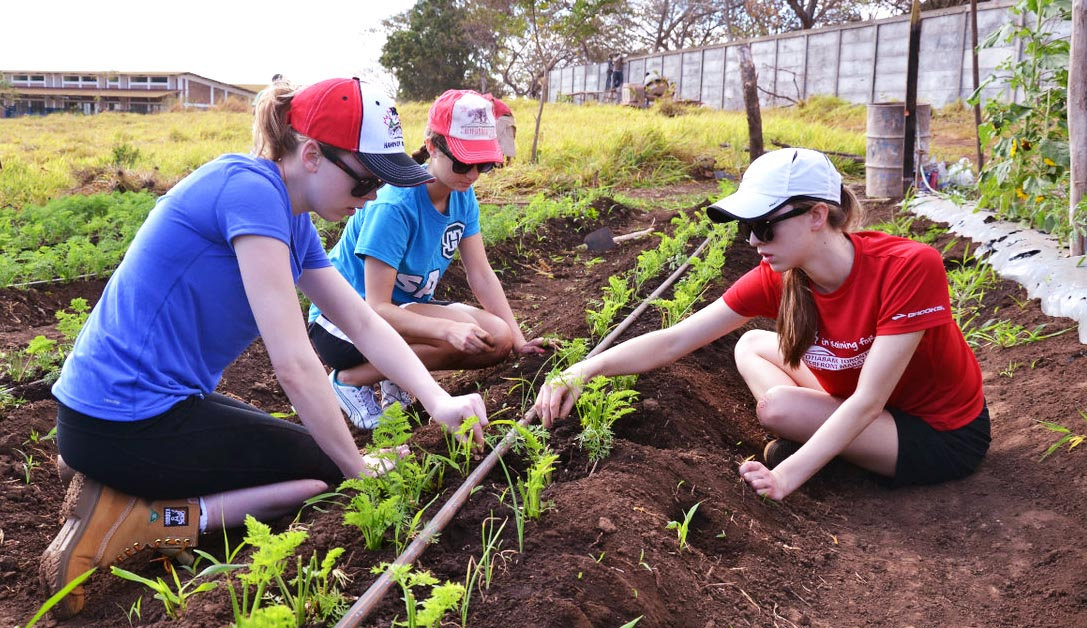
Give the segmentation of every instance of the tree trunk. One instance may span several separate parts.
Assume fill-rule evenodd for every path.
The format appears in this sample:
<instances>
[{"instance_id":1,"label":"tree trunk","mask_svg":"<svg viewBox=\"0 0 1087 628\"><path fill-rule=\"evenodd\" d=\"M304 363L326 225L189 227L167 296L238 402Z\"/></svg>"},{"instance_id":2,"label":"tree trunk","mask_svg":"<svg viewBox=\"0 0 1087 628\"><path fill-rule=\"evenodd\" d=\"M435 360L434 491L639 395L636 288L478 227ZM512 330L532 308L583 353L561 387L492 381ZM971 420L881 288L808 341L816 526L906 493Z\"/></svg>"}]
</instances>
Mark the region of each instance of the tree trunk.
<instances>
[{"instance_id":1,"label":"tree trunk","mask_svg":"<svg viewBox=\"0 0 1087 628\"><path fill-rule=\"evenodd\" d=\"M537 152L539 135L544 106L548 93L550 68L543 73L540 82L540 93L538 106L538 110L536 116L534 134L530 157L530 162L534 164L538 162L538 156Z\"/></svg>"},{"instance_id":2,"label":"tree trunk","mask_svg":"<svg viewBox=\"0 0 1087 628\"><path fill-rule=\"evenodd\" d=\"M1072 27L1070 61L1068 81L1068 113L1070 164L1069 220L1072 230L1070 245L1070 253L1074 256L1084 255L1087 225L1082 214L1077 209L1087 185L1087 119L1087 42L1087 7L1084 0L1073 0L1072 9Z\"/></svg>"},{"instance_id":3,"label":"tree trunk","mask_svg":"<svg viewBox=\"0 0 1087 628\"><path fill-rule=\"evenodd\" d=\"M749 45L745 43L738 47L739 51L743 92L748 124L750 159L753 161L763 154L764 148L760 107L757 88L757 74L753 62Z\"/></svg>"}]
</instances>

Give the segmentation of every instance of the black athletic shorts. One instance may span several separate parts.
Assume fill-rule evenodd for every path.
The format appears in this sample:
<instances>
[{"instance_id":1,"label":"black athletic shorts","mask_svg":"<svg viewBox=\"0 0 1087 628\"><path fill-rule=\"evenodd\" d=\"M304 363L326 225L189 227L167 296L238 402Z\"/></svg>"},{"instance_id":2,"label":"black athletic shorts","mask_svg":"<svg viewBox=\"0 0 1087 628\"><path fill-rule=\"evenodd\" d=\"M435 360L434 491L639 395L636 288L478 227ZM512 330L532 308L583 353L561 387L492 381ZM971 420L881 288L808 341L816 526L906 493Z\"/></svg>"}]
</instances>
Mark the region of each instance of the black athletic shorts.
<instances>
[{"instance_id":1,"label":"black athletic shorts","mask_svg":"<svg viewBox=\"0 0 1087 628\"><path fill-rule=\"evenodd\" d=\"M920 418L893 408L887 408L895 421L899 441L895 477L889 481L892 486L932 484L965 477L974 472L986 455L990 442L990 418L986 404L979 415L973 421L958 429L946 431L937 430Z\"/></svg>"},{"instance_id":2,"label":"black athletic shorts","mask_svg":"<svg viewBox=\"0 0 1087 628\"><path fill-rule=\"evenodd\" d=\"M213 392L205 397L193 396L180 402L160 415L137 421L111 421L87 416L58 402L58 448L67 465L108 486L125 493L149 499L166 499L200 497L225 491L303 479L318 479L334 488L344 479L341 471L322 450L304 427L272 416L252 406Z\"/></svg>"},{"instance_id":3,"label":"black athletic shorts","mask_svg":"<svg viewBox=\"0 0 1087 628\"><path fill-rule=\"evenodd\" d=\"M341 337L315 321L308 325L308 334L315 351L325 365L335 370L347 369L367 363L367 358L348 340ZM338 333L338 328L332 327Z\"/></svg>"}]
</instances>

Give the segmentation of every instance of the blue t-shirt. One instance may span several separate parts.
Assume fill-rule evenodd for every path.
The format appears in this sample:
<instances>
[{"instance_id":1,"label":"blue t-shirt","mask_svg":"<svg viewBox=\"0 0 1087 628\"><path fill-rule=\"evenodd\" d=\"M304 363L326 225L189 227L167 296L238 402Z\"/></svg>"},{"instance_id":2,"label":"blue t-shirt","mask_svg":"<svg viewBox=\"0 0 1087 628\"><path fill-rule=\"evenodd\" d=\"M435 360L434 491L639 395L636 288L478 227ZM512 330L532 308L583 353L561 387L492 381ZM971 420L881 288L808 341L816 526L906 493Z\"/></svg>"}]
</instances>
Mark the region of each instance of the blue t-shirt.
<instances>
[{"instance_id":1,"label":"blue t-shirt","mask_svg":"<svg viewBox=\"0 0 1087 628\"><path fill-rule=\"evenodd\" d=\"M479 206L472 188L464 192L451 191L445 215L438 211L430 200L426 185L408 188L384 186L376 198L348 220L340 240L329 253L329 260L353 286L361 296L365 297L364 257L372 256L397 270L392 297L394 303L423 302L431 300L439 280L447 269L462 239L479 233ZM312 305L309 318L311 322L316 319L320 311Z\"/></svg>"},{"instance_id":2,"label":"blue t-shirt","mask_svg":"<svg viewBox=\"0 0 1087 628\"><path fill-rule=\"evenodd\" d=\"M224 155L193 172L160 198L136 236L89 317L52 390L60 402L81 413L107 420L134 421L158 415L189 396L209 394L216 388L224 370L259 336L257 326L245 293L232 240L241 235L269 236L289 245L292 274L296 282L304 270L329 266L319 237L308 213L293 214L286 189L274 162L243 155Z\"/></svg>"}]
</instances>

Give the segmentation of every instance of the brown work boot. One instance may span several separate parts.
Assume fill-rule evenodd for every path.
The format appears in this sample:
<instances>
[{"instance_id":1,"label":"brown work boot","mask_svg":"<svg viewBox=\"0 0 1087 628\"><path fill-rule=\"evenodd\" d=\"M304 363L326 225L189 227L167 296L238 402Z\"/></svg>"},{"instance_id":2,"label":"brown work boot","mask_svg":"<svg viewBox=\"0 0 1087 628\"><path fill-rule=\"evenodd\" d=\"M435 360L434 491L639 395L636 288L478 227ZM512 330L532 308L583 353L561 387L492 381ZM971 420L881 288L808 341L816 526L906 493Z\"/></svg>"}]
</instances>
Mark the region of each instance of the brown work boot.
<instances>
[{"instance_id":1,"label":"brown work boot","mask_svg":"<svg viewBox=\"0 0 1087 628\"><path fill-rule=\"evenodd\" d=\"M62 512L67 518L61 530L43 554L39 571L40 580L48 595L52 595L72 580L93 567L104 567L123 560L147 547L184 549L196 545L200 515L198 501L181 499L152 502L121 493L77 472L68 488ZM53 608L54 617L65 620L81 611L84 605L83 585L74 589Z\"/></svg>"}]
</instances>

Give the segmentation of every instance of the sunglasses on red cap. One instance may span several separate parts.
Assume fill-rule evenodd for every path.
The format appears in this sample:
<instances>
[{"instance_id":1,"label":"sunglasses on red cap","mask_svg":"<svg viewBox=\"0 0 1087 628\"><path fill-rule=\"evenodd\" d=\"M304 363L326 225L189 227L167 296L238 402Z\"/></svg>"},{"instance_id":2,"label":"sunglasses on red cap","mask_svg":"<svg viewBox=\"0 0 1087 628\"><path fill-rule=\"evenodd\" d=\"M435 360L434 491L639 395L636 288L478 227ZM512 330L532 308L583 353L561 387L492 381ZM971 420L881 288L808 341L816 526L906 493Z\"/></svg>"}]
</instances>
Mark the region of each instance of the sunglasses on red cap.
<instances>
[{"instance_id":1,"label":"sunglasses on red cap","mask_svg":"<svg viewBox=\"0 0 1087 628\"><path fill-rule=\"evenodd\" d=\"M451 162L451 168L454 173L462 175L468 173L472 168L476 168L481 175L489 172L495 167L495 163L489 162L470 164L462 162L453 155L446 145L444 139L440 136L436 135L431 138L433 143Z\"/></svg>"},{"instance_id":2,"label":"sunglasses on red cap","mask_svg":"<svg viewBox=\"0 0 1087 628\"><path fill-rule=\"evenodd\" d=\"M744 240L748 240L752 232L760 242L767 243L772 241L774 236L773 227L774 224L806 213L812 209L811 205L803 207L795 208L783 214L768 219L753 221L739 221L738 225L739 229L738 232L740 237Z\"/></svg>"},{"instance_id":3,"label":"sunglasses on red cap","mask_svg":"<svg viewBox=\"0 0 1087 628\"><path fill-rule=\"evenodd\" d=\"M346 173L355 183L351 191L352 196L358 198L363 198L385 185L384 181L376 177L361 177L343 162L336 150L323 144L319 144L321 153L330 161Z\"/></svg>"}]
</instances>

